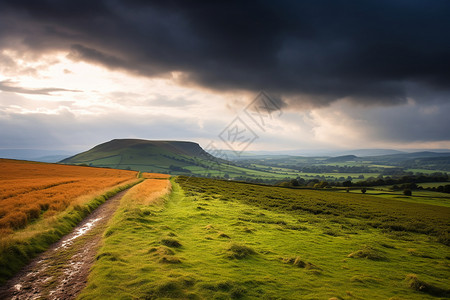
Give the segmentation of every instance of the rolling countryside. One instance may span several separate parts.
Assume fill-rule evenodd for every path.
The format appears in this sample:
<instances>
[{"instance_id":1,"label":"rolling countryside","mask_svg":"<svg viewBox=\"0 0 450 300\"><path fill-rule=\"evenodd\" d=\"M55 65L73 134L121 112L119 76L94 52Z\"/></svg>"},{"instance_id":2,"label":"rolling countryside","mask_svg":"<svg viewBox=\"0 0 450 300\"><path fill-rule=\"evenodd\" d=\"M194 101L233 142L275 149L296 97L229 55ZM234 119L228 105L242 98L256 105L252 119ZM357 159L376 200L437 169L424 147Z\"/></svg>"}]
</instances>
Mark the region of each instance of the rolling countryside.
<instances>
[{"instance_id":1,"label":"rolling countryside","mask_svg":"<svg viewBox=\"0 0 450 300\"><path fill-rule=\"evenodd\" d=\"M437 300L450 298L450 0L319 0L237 1L133 0L0 0L0 300Z\"/></svg>"}]
</instances>

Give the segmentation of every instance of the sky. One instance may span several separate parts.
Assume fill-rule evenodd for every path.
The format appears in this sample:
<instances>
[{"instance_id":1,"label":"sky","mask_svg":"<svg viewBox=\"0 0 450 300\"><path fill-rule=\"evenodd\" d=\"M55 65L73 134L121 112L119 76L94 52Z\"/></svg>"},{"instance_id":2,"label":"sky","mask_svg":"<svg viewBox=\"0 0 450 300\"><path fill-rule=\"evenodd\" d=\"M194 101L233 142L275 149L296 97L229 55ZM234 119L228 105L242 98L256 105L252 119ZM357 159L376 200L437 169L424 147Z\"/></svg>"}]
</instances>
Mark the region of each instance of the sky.
<instances>
[{"instance_id":1,"label":"sky","mask_svg":"<svg viewBox=\"0 0 450 300\"><path fill-rule=\"evenodd\" d=\"M60 0L0 0L0 149L54 149L78 152L115 138L133 138L195 141L204 147L234 150L335 150L381 148L396 149L450 149L450 0L390 0L244 1L226 1Z\"/></svg>"}]
</instances>

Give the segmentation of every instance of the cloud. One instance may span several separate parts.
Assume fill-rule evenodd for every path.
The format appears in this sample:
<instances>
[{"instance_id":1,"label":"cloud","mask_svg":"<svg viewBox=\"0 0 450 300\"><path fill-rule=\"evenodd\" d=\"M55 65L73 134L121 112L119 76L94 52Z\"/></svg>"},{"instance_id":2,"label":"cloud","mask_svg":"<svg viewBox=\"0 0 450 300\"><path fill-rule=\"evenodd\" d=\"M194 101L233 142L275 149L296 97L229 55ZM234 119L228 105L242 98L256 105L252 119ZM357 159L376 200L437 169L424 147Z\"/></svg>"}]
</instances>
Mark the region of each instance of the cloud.
<instances>
[{"instance_id":1,"label":"cloud","mask_svg":"<svg viewBox=\"0 0 450 300\"><path fill-rule=\"evenodd\" d=\"M165 115L155 116L141 116L131 115L123 112L119 112L101 116L77 116L68 110L56 114L34 113L23 114L19 113L11 113L0 111L0 128L9 128L0 132L0 148L44 149L59 149L75 151L83 151L88 148L111 139L120 138L137 138L171 140L185 140L200 141L215 137L197 126L195 118L169 118ZM208 127L213 128L221 128L217 124L209 122Z\"/></svg>"},{"instance_id":2,"label":"cloud","mask_svg":"<svg viewBox=\"0 0 450 300\"><path fill-rule=\"evenodd\" d=\"M314 139L323 142L327 142L331 145L343 145L352 148L384 147L402 147L406 148L410 145L417 143L441 143L449 147L450 143L450 132L446 129L450 127L450 120L447 115L450 110L450 103L430 105L409 100L406 104L393 107L373 107L369 108L356 106L347 101L339 101L329 107L311 110L308 117L314 133Z\"/></svg>"},{"instance_id":3,"label":"cloud","mask_svg":"<svg viewBox=\"0 0 450 300\"><path fill-rule=\"evenodd\" d=\"M15 83L10 80L2 80L4 81L0 81L0 90L5 92L9 92L23 94L28 94L47 95L51 95L51 93L58 92L82 92L79 90L74 90L59 88L44 88L34 89L19 87L14 85L14 84Z\"/></svg>"},{"instance_id":4,"label":"cloud","mask_svg":"<svg viewBox=\"0 0 450 300\"><path fill-rule=\"evenodd\" d=\"M309 106L325 106L341 98L364 105L394 105L406 103L408 96L416 86L438 93L450 90L450 40L445 36L450 29L450 2L445 0L426 1L381 0L377 1L336 1L332 0L310 1L237 1L193 3L188 1L90 1L4 0L0 6L0 47L11 45L24 52L42 53L54 50L66 51L72 59L85 61L150 77L170 76L171 72L181 72L180 82L222 91L235 90L256 92L262 89L277 95L294 108Z\"/></svg>"},{"instance_id":5,"label":"cloud","mask_svg":"<svg viewBox=\"0 0 450 300\"><path fill-rule=\"evenodd\" d=\"M5 77L0 80L2 103L0 128L6 128L0 136L1 146L17 144L38 144L45 148L46 143L94 145L108 139L124 137L191 139L199 141L214 139L233 118L227 119L233 112L237 114L262 90L266 90L283 113L275 126L262 133L254 146L299 148L330 147L375 147L435 143L449 146L450 82L450 41L445 34L450 31L450 2L446 0L312 1L211 1L202 3L186 1L101 0L97 1L3 0L0 4L0 71ZM20 84L39 79L42 88L25 87ZM67 91L62 100L56 97L33 97L29 95L53 95ZM168 81L167 85L156 81Z\"/></svg>"}]
</instances>

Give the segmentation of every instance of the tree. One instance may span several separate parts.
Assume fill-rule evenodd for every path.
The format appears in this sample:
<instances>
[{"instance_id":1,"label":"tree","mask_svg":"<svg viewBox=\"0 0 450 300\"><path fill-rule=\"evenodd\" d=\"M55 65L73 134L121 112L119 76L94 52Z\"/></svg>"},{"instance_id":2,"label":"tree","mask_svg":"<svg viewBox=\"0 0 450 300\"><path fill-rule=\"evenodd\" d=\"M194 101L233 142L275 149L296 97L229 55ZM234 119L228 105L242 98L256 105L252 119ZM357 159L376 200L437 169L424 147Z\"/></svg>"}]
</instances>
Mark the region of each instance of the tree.
<instances>
[{"instance_id":1,"label":"tree","mask_svg":"<svg viewBox=\"0 0 450 300\"><path fill-rule=\"evenodd\" d=\"M329 185L328 182L324 181L322 181L320 182L315 184L314 187L315 188L324 188L328 186Z\"/></svg>"},{"instance_id":2,"label":"tree","mask_svg":"<svg viewBox=\"0 0 450 300\"><path fill-rule=\"evenodd\" d=\"M348 180L346 182L345 180L342 184L342 186L347 187L351 187L352 186L352 182Z\"/></svg>"},{"instance_id":3,"label":"tree","mask_svg":"<svg viewBox=\"0 0 450 300\"><path fill-rule=\"evenodd\" d=\"M403 192L404 195L407 196L411 196L412 195L412 191L409 189L405 189Z\"/></svg>"},{"instance_id":4,"label":"tree","mask_svg":"<svg viewBox=\"0 0 450 300\"><path fill-rule=\"evenodd\" d=\"M362 188L361 191L364 195L365 194L367 190L366 188Z\"/></svg>"}]
</instances>

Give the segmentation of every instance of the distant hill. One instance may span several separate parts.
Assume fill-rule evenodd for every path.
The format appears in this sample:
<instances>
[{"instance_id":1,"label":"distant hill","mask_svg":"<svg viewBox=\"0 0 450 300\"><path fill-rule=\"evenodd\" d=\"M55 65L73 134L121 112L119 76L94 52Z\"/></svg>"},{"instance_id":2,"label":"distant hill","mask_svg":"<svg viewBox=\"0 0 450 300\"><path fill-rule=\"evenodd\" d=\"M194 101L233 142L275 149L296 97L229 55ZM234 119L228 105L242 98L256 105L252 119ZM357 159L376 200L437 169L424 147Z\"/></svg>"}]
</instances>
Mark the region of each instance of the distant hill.
<instances>
[{"instance_id":1,"label":"distant hill","mask_svg":"<svg viewBox=\"0 0 450 300\"><path fill-rule=\"evenodd\" d=\"M354 155L344 155L346 156L342 156L334 157L326 159L326 162L330 163L341 162L355 161L358 157Z\"/></svg>"},{"instance_id":2,"label":"distant hill","mask_svg":"<svg viewBox=\"0 0 450 300\"><path fill-rule=\"evenodd\" d=\"M450 153L448 153L444 156L426 157L422 157L406 160L399 163L399 165L405 168L412 168L410 169L418 168L434 170L439 170L450 171Z\"/></svg>"},{"instance_id":3,"label":"distant hill","mask_svg":"<svg viewBox=\"0 0 450 300\"><path fill-rule=\"evenodd\" d=\"M389 155L403 154L407 152L405 152L400 151L391 149L359 149L355 150L351 150L336 152L331 155L332 156L341 156L352 155L360 157L374 156Z\"/></svg>"},{"instance_id":4,"label":"distant hill","mask_svg":"<svg viewBox=\"0 0 450 300\"><path fill-rule=\"evenodd\" d=\"M184 141L156 141L136 139L115 139L108 142L98 145L87 151L62 160L61 163L70 164L83 164L91 166L116 168L121 169L127 169L152 172L177 173L187 174L192 171L185 168L195 166L203 168L207 168L211 161L217 162L218 160L203 150L197 143ZM223 160L219 163L225 163Z\"/></svg>"},{"instance_id":5,"label":"distant hill","mask_svg":"<svg viewBox=\"0 0 450 300\"><path fill-rule=\"evenodd\" d=\"M371 160L375 162L383 162L396 163L408 160L415 159L432 158L445 157L450 156L450 152L437 153L435 152L427 151L423 151L421 152L405 153L389 155L374 156L370 157L365 157L365 159Z\"/></svg>"},{"instance_id":6,"label":"distant hill","mask_svg":"<svg viewBox=\"0 0 450 300\"><path fill-rule=\"evenodd\" d=\"M73 155L73 152L70 152L62 150L50 150L28 149L0 149L0 158L14 159L34 161L54 163Z\"/></svg>"},{"instance_id":7,"label":"distant hill","mask_svg":"<svg viewBox=\"0 0 450 300\"><path fill-rule=\"evenodd\" d=\"M260 159L258 158L268 157L275 158L276 156L280 157L289 157L293 156L298 157L300 156L305 157L332 157L352 155L359 157L387 155L407 153L402 151L390 149L366 149L344 150L334 150L326 149L309 150L305 149L299 150L292 150L270 151L244 151L238 155L233 151L224 149L220 152L228 156L229 160L236 161L243 160L251 158Z\"/></svg>"}]
</instances>

